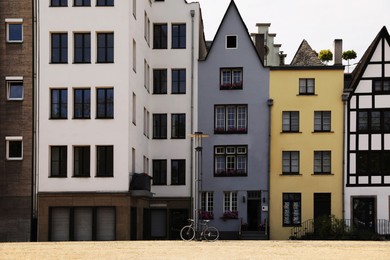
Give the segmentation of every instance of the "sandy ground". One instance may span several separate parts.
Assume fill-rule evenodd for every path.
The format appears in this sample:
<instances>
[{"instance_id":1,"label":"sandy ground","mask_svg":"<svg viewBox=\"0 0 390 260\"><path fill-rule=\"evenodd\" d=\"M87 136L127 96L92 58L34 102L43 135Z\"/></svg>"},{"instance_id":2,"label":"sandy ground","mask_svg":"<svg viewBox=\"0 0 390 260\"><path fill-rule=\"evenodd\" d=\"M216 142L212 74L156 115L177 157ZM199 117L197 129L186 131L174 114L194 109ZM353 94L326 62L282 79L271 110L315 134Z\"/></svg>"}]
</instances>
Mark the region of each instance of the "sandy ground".
<instances>
[{"instance_id":1,"label":"sandy ground","mask_svg":"<svg viewBox=\"0 0 390 260\"><path fill-rule=\"evenodd\" d=\"M219 241L215 242L195 241L188 242L184 241L117 241L115 242L63 242L59 243L55 242L43 243L0 243L0 259L21 259L25 260L30 259L131 259L211 259L215 260L222 259L226 260L235 259L355 259L390 259L390 241L381 242L361 241L240 241Z\"/></svg>"}]
</instances>

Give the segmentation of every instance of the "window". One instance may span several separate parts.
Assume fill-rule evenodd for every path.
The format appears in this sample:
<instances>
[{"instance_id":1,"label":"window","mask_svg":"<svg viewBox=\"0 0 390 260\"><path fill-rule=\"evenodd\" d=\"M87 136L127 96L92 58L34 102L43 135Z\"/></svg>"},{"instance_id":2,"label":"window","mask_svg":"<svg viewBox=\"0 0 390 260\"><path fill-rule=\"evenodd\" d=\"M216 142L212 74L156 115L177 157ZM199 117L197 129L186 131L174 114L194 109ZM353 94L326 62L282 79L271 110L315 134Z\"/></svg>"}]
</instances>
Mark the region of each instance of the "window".
<instances>
[{"instance_id":1,"label":"window","mask_svg":"<svg viewBox=\"0 0 390 260\"><path fill-rule=\"evenodd\" d=\"M67 89L51 89L51 119L67 119L68 104Z\"/></svg>"},{"instance_id":2,"label":"window","mask_svg":"<svg viewBox=\"0 0 390 260\"><path fill-rule=\"evenodd\" d=\"M167 24L154 24L153 31L153 48L156 49L167 49Z\"/></svg>"},{"instance_id":3,"label":"window","mask_svg":"<svg viewBox=\"0 0 390 260\"><path fill-rule=\"evenodd\" d=\"M91 103L90 89L74 89L74 118L77 119L90 119L90 101Z\"/></svg>"},{"instance_id":4,"label":"window","mask_svg":"<svg viewBox=\"0 0 390 260\"><path fill-rule=\"evenodd\" d=\"M156 69L154 70L153 71L153 94L166 94L167 92L167 70L165 69Z\"/></svg>"},{"instance_id":5,"label":"window","mask_svg":"<svg viewBox=\"0 0 390 260\"><path fill-rule=\"evenodd\" d=\"M317 132L330 132L331 130L331 111L315 111L314 114L314 131Z\"/></svg>"},{"instance_id":6,"label":"window","mask_svg":"<svg viewBox=\"0 0 390 260\"><path fill-rule=\"evenodd\" d=\"M233 192L229 191L230 192L224 192L224 212L237 212L237 192Z\"/></svg>"},{"instance_id":7,"label":"window","mask_svg":"<svg viewBox=\"0 0 390 260\"><path fill-rule=\"evenodd\" d=\"M132 12L133 10L133 15L136 20L136 15L137 11L136 13L137 0L133 0L133 7L132 5L133 9Z\"/></svg>"},{"instance_id":8,"label":"window","mask_svg":"<svg viewBox=\"0 0 390 260\"><path fill-rule=\"evenodd\" d=\"M213 198L213 192L202 192L201 197L201 205L202 215L202 219L212 219L214 218L213 213L213 205L214 207Z\"/></svg>"},{"instance_id":9,"label":"window","mask_svg":"<svg viewBox=\"0 0 390 260\"><path fill-rule=\"evenodd\" d=\"M88 146L75 146L74 149L74 177L90 177L90 147Z\"/></svg>"},{"instance_id":10,"label":"window","mask_svg":"<svg viewBox=\"0 0 390 260\"><path fill-rule=\"evenodd\" d=\"M147 13L145 11L144 16L144 37L148 45L149 45L150 41L150 20Z\"/></svg>"},{"instance_id":11,"label":"window","mask_svg":"<svg viewBox=\"0 0 390 260\"><path fill-rule=\"evenodd\" d=\"M90 33L75 33L74 36L74 62L77 63L90 63L91 61L91 40Z\"/></svg>"},{"instance_id":12,"label":"window","mask_svg":"<svg viewBox=\"0 0 390 260\"><path fill-rule=\"evenodd\" d=\"M67 63L68 61L68 34L66 33L52 33L51 36L51 63Z\"/></svg>"},{"instance_id":13,"label":"window","mask_svg":"<svg viewBox=\"0 0 390 260\"><path fill-rule=\"evenodd\" d=\"M136 110L136 95L133 91L132 98L132 122L135 126L136 124L136 113L137 115Z\"/></svg>"},{"instance_id":14,"label":"window","mask_svg":"<svg viewBox=\"0 0 390 260\"><path fill-rule=\"evenodd\" d=\"M297 111L283 111L282 114L282 131L285 132L299 132L299 112Z\"/></svg>"},{"instance_id":15,"label":"window","mask_svg":"<svg viewBox=\"0 0 390 260\"><path fill-rule=\"evenodd\" d=\"M136 49L137 49L136 45L137 47L136 42L133 38L133 69L135 73L136 71L137 66L136 65L137 61L136 56L137 53Z\"/></svg>"},{"instance_id":16,"label":"window","mask_svg":"<svg viewBox=\"0 0 390 260\"><path fill-rule=\"evenodd\" d=\"M50 177L67 177L67 146L52 146L51 149L50 170Z\"/></svg>"},{"instance_id":17,"label":"window","mask_svg":"<svg viewBox=\"0 0 390 260\"><path fill-rule=\"evenodd\" d=\"M23 100L24 96L23 79L21 76L21 81L8 80L8 77L6 77L7 83L7 100Z\"/></svg>"},{"instance_id":18,"label":"window","mask_svg":"<svg viewBox=\"0 0 390 260\"><path fill-rule=\"evenodd\" d=\"M302 95L314 95L315 93L315 80L311 78L306 78L308 79L299 79L299 94Z\"/></svg>"},{"instance_id":19,"label":"window","mask_svg":"<svg viewBox=\"0 0 390 260\"><path fill-rule=\"evenodd\" d=\"M51 0L50 6L53 7L67 7L68 5L68 1L66 0Z\"/></svg>"},{"instance_id":20,"label":"window","mask_svg":"<svg viewBox=\"0 0 390 260\"><path fill-rule=\"evenodd\" d=\"M378 110L376 111L359 111L358 114L358 132L365 133L379 133L383 132L386 133L390 133L390 111L388 110Z\"/></svg>"},{"instance_id":21,"label":"window","mask_svg":"<svg viewBox=\"0 0 390 260\"><path fill-rule=\"evenodd\" d=\"M147 174L149 173L149 159L145 156L143 156L143 172Z\"/></svg>"},{"instance_id":22,"label":"window","mask_svg":"<svg viewBox=\"0 0 390 260\"><path fill-rule=\"evenodd\" d=\"M224 68L220 70L220 78L221 76L220 83L220 90L227 90L242 89L243 87L243 72L242 68Z\"/></svg>"},{"instance_id":23,"label":"window","mask_svg":"<svg viewBox=\"0 0 390 260\"><path fill-rule=\"evenodd\" d=\"M229 105L223 106L219 105L214 107L215 113L215 125L214 134L247 134L247 105Z\"/></svg>"},{"instance_id":24,"label":"window","mask_svg":"<svg viewBox=\"0 0 390 260\"><path fill-rule=\"evenodd\" d=\"M314 172L315 174L319 174L323 173L327 174L331 173L331 152L329 151L315 151L314 154Z\"/></svg>"},{"instance_id":25,"label":"window","mask_svg":"<svg viewBox=\"0 0 390 260\"><path fill-rule=\"evenodd\" d=\"M97 36L97 63L113 63L114 61L114 33L98 33Z\"/></svg>"},{"instance_id":26,"label":"window","mask_svg":"<svg viewBox=\"0 0 390 260\"><path fill-rule=\"evenodd\" d=\"M172 114L171 117L171 135L172 139L185 139L186 127L186 115L184 114Z\"/></svg>"},{"instance_id":27,"label":"window","mask_svg":"<svg viewBox=\"0 0 390 260\"><path fill-rule=\"evenodd\" d=\"M390 157L390 151L358 151L356 154L356 170L357 174L361 176L384 175L390 175L390 163L389 165Z\"/></svg>"},{"instance_id":28,"label":"window","mask_svg":"<svg viewBox=\"0 0 390 260\"><path fill-rule=\"evenodd\" d=\"M284 175L293 174L291 175L299 174L299 151L283 151L282 154L282 172Z\"/></svg>"},{"instance_id":29,"label":"window","mask_svg":"<svg viewBox=\"0 0 390 260\"><path fill-rule=\"evenodd\" d=\"M113 177L113 167L114 169L113 162L113 146L98 146L96 147L97 153L97 177Z\"/></svg>"},{"instance_id":30,"label":"window","mask_svg":"<svg viewBox=\"0 0 390 260\"><path fill-rule=\"evenodd\" d=\"M185 160L171 160L171 185L185 185L186 165Z\"/></svg>"},{"instance_id":31,"label":"window","mask_svg":"<svg viewBox=\"0 0 390 260\"><path fill-rule=\"evenodd\" d=\"M131 161L132 165L131 163L132 172L135 173L136 165L136 152L135 148L132 148L131 159L132 157Z\"/></svg>"},{"instance_id":32,"label":"window","mask_svg":"<svg viewBox=\"0 0 390 260\"><path fill-rule=\"evenodd\" d=\"M6 137L6 159L9 160L22 160L23 158L23 137Z\"/></svg>"},{"instance_id":33,"label":"window","mask_svg":"<svg viewBox=\"0 0 390 260\"><path fill-rule=\"evenodd\" d=\"M214 176L219 176L223 177L232 176L247 176L247 146L215 146L214 149Z\"/></svg>"},{"instance_id":34,"label":"window","mask_svg":"<svg viewBox=\"0 0 390 260\"><path fill-rule=\"evenodd\" d=\"M149 125L150 115L149 111L145 108L144 109L144 135L149 138Z\"/></svg>"},{"instance_id":35,"label":"window","mask_svg":"<svg viewBox=\"0 0 390 260\"><path fill-rule=\"evenodd\" d=\"M74 6L91 6L90 0L74 0Z\"/></svg>"},{"instance_id":36,"label":"window","mask_svg":"<svg viewBox=\"0 0 390 260\"><path fill-rule=\"evenodd\" d=\"M301 225L301 194L299 193L283 193L283 226L297 226Z\"/></svg>"},{"instance_id":37,"label":"window","mask_svg":"<svg viewBox=\"0 0 390 260\"><path fill-rule=\"evenodd\" d=\"M167 161L165 160L153 160L153 185L166 185L167 183Z\"/></svg>"},{"instance_id":38,"label":"window","mask_svg":"<svg viewBox=\"0 0 390 260\"><path fill-rule=\"evenodd\" d=\"M376 93L389 93L390 91L390 79L386 78L387 79L378 80L374 80L373 83L373 92Z\"/></svg>"},{"instance_id":39,"label":"window","mask_svg":"<svg viewBox=\"0 0 390 260\"><path fill-rule=\"evenodd\" d=\"M238 37L233 35L227 35L226 38L226 49L237 49L238 47Z\"/></svg>"},{"instance_id":40,"label":"window","mask_svg":"<svg viewBox=\"0 0 390 260\"><path fill-rule=\"evenodd\" d=\"M114 89L112 88L101 88L97 89L97 118L101 119L104 118L114 118Z\"/></svg>"},{"instance_id":41,"label":"window","mask_svg":"<svg viewBox=\"0 0 390 260\"><path fill-rule=\"evenodd\" d=\"M150 67L147 61L145 59L144 61L144 85L147 91L149 92L150 86Z\"/></svg>"},{"instance_id":42,"label":"window","mask_svg":"<svg viewBox=\"0 0 390 260\"><path fill-rule=\"evenodd\" d=\"M167 114L153 114L153 138L156 139L166 139L167 137Z\"/></svg>"},{"instance_id":43,"label":"window","mask_svg":"<svg viewBox=\"0 0 390 260\"><path fill-rule=\"evenodd\" d=\"M23 19L5 19L6 24L7 28L7 42L12 43L22 43L23 41Z\"/></svg>"},{"instance_id":44,"label":"window","mask_svg":"<svg viewBox=\"0 0 390 260\"><path fill-rule=\"evenodd\" d=\"M97 0L96 5L97 6L114 6L114 0Z\"/></svg>"},{"instance_id":45,"label":"window","mask_svg":"<svg viewBox=\"0 0 390 260\"><path fill-rule=\"evenodd\" d=\"M177 25L172 25L172 49L185 49L186 47L186 24L175 24Z\"/></svg>"},{"instance_id":46,"label":"window","mask_svg":"<svg viewBox=\"0 0 390 260\"><path fill-rule=\"evenodd\" d=\"M172 94L186 94L186 70L184 69L173 69L172 72Z\"/></svg>"}]
</instances>

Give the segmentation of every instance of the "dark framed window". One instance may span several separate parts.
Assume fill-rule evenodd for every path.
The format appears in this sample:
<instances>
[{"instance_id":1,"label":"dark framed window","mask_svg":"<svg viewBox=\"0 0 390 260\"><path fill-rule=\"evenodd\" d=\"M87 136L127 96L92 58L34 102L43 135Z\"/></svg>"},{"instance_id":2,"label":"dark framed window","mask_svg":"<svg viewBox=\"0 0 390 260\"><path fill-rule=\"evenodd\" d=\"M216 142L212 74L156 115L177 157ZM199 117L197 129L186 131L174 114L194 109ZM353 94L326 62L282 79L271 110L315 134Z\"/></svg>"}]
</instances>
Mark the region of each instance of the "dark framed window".
<instances>
[{"instance_id":1,"label":"dark framed window","mask_svg":"<svg viewBox=\"0 0 390 260\"><path fill-rule=\"evenodd\" d=\"M156 49L167 49L167 24L154 24L153 29L153 48Z\"/></svg>"},{"instance_id":2,"label":"dark framed window","mask_svg":"<svg viewBox=\"0 0 390 260\"><path fill-rule=\"evenodd\" d=\"M22 160L23 158L23 142L22 137L20 137L15 138L6 138L6 156L7 160Z\"/></svg>"},{"instance_id":3,"label":"dark framed window","mask_svg":"<svg viewBox=\"0 0 390 260\"><path fill-rule=\"evenodd\" d=\"M153 114L153 138L156 139L167 139L167 114Z\"/></svg>"},{"instance_id":4,"label":"dark framed window","mask_svg":"<svg viewBox=\"0 0 390 260\"><path fill-rule=\"evenodd\" d=\"M247 132L248 122L247 118L248 116L247 109L247 105L217 105L214 107L215 123L214 134L246 134Z\"/></svg>"},{"instance_id":5,"label":"dark framed window","mask_svg":"<svg viewBox=\"0 0 390 260\"><path fill-rule=\"evenodd\" d=\"M74 63L90 63L91 61L91 37L90 33L75 33L74 36Z\"/></svg>"},{"instance_id":6,"label":"dark framed window","mask_svg":"<svg viewBox=\"0 0 390 260\"><path fill-rule=\"evenodd\" d=\"M233 176L247 176L247 169L248 159L247 146L214 146L214 176L230 177Z\"/></svg>"},{"instance_id":7,"label":"dark framed window","mask_svg":"<svg viewBox=\"0 0 390 260\"><path fill-rule=\"evenodd\" d=\"M358 118L357 122L358 126L357 128L358 132L363 133L389 133L390 131L390 110L379 110L375 111L359 111L358 114Z\"/></svg>"},{"instance_id":8,"label":"dark framed window","mask_svg":"<svg viewBox=\"0 0 390 260\"><path fill-rule=\"evenodd\" d=\"M172 72L172 94L186 94L186 70L184 69L173 69Z\"/></svg>"},{"instance_id":9,"label":"dark framed window","mask_svg":"<svg viewBox=\"0 0 390 260\"><path fill-rule=\"evenodd\" d=\"M97 0L96 5L97 6L114 6L114 0Z\"/></svg>"},{"instance_id":10,"label":"dark framed window","mask_svg":"<svg viewBox=\"0 0 390 260\"><path fill-rule=\"evenodd\" d=\"M12 43L19 43L23 42L23 24L21 23L7 23L7 42Z\"/></svg>"},{"instance_id":11,"label":"dark framed window","mask_svg":"<svg viewBox=\"0 0 390 260\"><path fill-rule=\"evenodd\" d=\"M301 78L303 79L299 79L299 94L302 95L314 95L315 93L315 79L311 78Z\"/></svg>"},{"instance_id":12,"label":"dark framed window","mask_svg":"<svg viewBox=\"0 0 390 260\"><path fill-rule=\"evenodd\" d=\"M50 159L50 177L67 177L67 146L51 146L50 151L51 154Z\"/></svg>"},{"instance_id":13,"label":"dark framed window","mask_svg":"<svg viewBox=\"0 0 390 260\"><path fill-rule=\"evenodd\" d=\"M221 68L220 71L220 90L229 90L242 89L243 87L243 69L241 68Z\"/></svg>"},{"instance_id":14,"label":"dark framed window","mask_svg":"<svg viewBox=\"0 0 390 260\"><path fill-rule=\"evenodd\" d=\"M282 131L285 132L299 132L299 111L283 111L282 114Z\"/></svg>"},{"instance_id":15,"label":"dark framed window","mask_svg":"<svg viewBox=\"0 0 390 260\"><path fill-rule=\"evenodd\" d=\"M98 146L96 147L97 155L97 172L96 176L99 177L113 177L114 173L114 169L113 158L114 160L113 151L113 146Z\"/></svg>"},{"instance_id":16,"label":"dark framed window","mask_svg":"<svg viewBox=\"0 0 390 260\"><path fill-rule=\"evenodd\" d=\"M114 89L112 88L98 88L97 91L97 112L96 117L100 119L105 118L111 119L114 118Z\"/></svg>"},{"instance_id":17,"label":"dark framed window","mask_svg":"<svg viewBox=\"0 0 390 260\"><path fill-rule=\"evenodd\" d=\"M283 212L283 226L297 226L301 225L301 193L283 193L283 204L282 208Z\"/></svg>"},{"instance_id":18,"label":"dark framed window","mask_svg":"<svg viewBox=\"0 0 390 260\"><path fill-rule=\"evenodd\" d=\"M314 151L314 173L317 174L330 174L331 172L331 152L329 151Z\"/></svg>"},{"instance_id":19,"label":"dark framed window","mask_svg":"<svg viewBox=\"0 0 390 260\"><path fill-rule=\"evenodd\" d=\"M295 175L299 174L299 151L283 151L282 154L282 173L286 175L292 174L290 175Z\"/></svg>"},{"instance_id":20,"label":"dark framed window","mask_svg":"<svg viewBox=\"0 0 390 260\"><path fill-rule=\"evenodd\" d=\"M114 33L98 33L97 36L97 63L113 63L114 61Z\"/></svg>"},{"instance_id":21,"label":"dark framed window","mask_svg":"<svg viewBox=\"0 0 390 260\"><path fill-rule=\"evenodd\" d=\"M66 33L52 33L51 36L51 63L67 63L68 61L68 34Z\"/></svg>"},{"instance_id":22,"label":"dark framed window","mask_svg":"<svg viewBox=\"0 0 390 260\"><path fill-rule=\"evenodd\" d=\"M91 1L89 0L74 0L74 6L91 6Z\"/></svg>"},{"instance_id":23,"label":"dark framed window","mask_svg":"<svg viewBox=\"0 0 390 260\"><path fill-rule=\"evenodd\" d=\"M67 119L68 113L68 93L67 89L51 89L51 113L50 115L51 119Z\"/></svg>"},{"instance_id":24,"label":"dark framed window","mask_svg":"<svg viewBox=\"0 0 390 260\"><path fill-rule=\"evenodd\" d=\"M186 127L186 114L172 114L171 117L171 135L172 139L185 139Z\"/></svg>"},{"instance_id":25,"label":"dark framed window","mask_svg":"<svg viewBox=\"0 0 390 260\"><path fill-rule=\"evenodd\" d=\"M234 35L227 35L226 38L226 49L234 49L238 48L238 37Z\"/></svg>"},{"instance_id":26,"label":"dark framed window","mask_svg":"<svg viewBox=\"0 0 390 260\"><path fill-rule=\"evenodd\" d=\"M167 185L167 160L153 160L153 185Z\"/></svg>"},{"instance_id":27,"label":"dark framed window","mask_svg":"<svg viewBox=\"0 0 390 260\"><path fill-rule=\"evenodd\" d=\"M176 24L172 25L172 49L185 49L186 47L186 24Z\"/></svg>"},{"instance_id":28,"label":"dark framed window","mask_svg":"<svg viewBox=\"0 0 390 260\"><path fill-rule=\"evenodd\" d=\"M185 185L186 163L187 162L183 159L179 159L181 160L171 160L171 185Z\"/></svg>"},{"instance_id":29,"label":"dark framed window","mask_svg":"<svg viewBox=\"0 0 390 260\"><path fill-rule=\"evenodd\" d=\"M314 114L314 131L317 132L330 132L331 130L331 111L315 111Z\"/></svg>"},{"instance_id":30,"label":"dark framed window","mask_svg":"<svg viewBox=\"0 0 390 260\"><path fill-rule=\"evenodd\" d=\"M390 93L390 79L388 78L384 78L386 79L378 80L373 80L373 92L376 93Z\"/></svg>"},{"instance_id":31,"label":"dark framed window","mask_svg":"<svg viewBox=\"0 0 390 260\"><path fill-rule=\"evenodd\" d=\"M153 72L153 94L167 94L167 69L154 69Z\"/></svg>"},{"instance_id":32,"label":"dark framed window","mask_svg":"<svg viewBox=\"0 0 390 260\"><path fill-rule=\"evenodd\" d=\"M7 100L23 100L24 96L24 92L23 81L7 81Z\"/></svg>"},{"instance_id":33,"label":"dark framed window","mask_svg":"<svg viewBox=\"0 0 390 260\"><path fill-rule=\"evenodd\" d=\"M74 149L74 171L73 176L76 177L90 177L90 147L88 146L75 146Z\"/></svg>"},{"instance_id":34,"label":"dark framed window","mask_svg":"<svg viewBox=\"0 0 390 260\"><path fill-rule=\"evenodd\" d=\"M53 7L67 7L68 5L68 0L51 0L50 2L50 6Z\"/></svg>"},{"instance_id":35,"label":"dark framed window","mask_svg":"<svg viewBox=\"0 0 390 260\"><path fill-rule=\"evenodd\" d=\"M390 151L358 151L356 154L356 173L361 176L384 175L390 175L390 163L389 165L390 157Z\"/></svg>"},{"instance_id":36,"label":"dark framed window","mask_svg":"<svg viewBox=\"0 0 390 260\"><path fill-rule=\"evenodd\" d=\"M90 119L90 114L91 116L90 109L91 97L90 93L90 89L74 89L74 118L77 119Z\"/></svg>"}]
</instances>

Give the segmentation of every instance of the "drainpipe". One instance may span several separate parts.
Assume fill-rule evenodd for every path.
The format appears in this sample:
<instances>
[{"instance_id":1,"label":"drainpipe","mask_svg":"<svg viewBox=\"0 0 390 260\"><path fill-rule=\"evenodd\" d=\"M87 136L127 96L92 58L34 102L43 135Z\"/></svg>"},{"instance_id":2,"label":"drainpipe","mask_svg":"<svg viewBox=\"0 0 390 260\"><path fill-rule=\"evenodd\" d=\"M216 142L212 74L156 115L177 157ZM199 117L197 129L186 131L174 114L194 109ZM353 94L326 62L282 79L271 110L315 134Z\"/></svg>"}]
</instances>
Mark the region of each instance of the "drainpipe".
<instances>
[{"instance_id":1,"label":"drainpipe","mask_svg":"<svg viewBox=\"0 0 390 260\"><path fill-rule=\"evenodd\" d=\"M191 69L190 67L191 73L191 81L190 85L191 91L191 95L190 100L191 98L191 105L190 103L191 109L190 116L191 120L190 127L190 133L193 134L194 132L194 22L195 10L190 10L191 20ZM193 138L191 138L190 149L190 153L191 157L190 162L191 184L190 195L191 193L191 204L192 214L194 214L195 205L194 202L194 193L193 195L194 189L194 171L193 166L194 168L194 161L193 163L194 157L194 153L193 142L194 142ZM196 220L195 215L192 215L192 218Z\"/></svg>"},{"instance_id":2,"label":"drainpipe","mask_svg":"<svg viewBox=\"0 0 390 260\"><path fill-rule=\"evenodd\" d=\"M347 109L346 108L349 94L344 92L342 96L343 106L343 146L342 150L343 149L342 174L342 218L345 219L345 187L346 169L345 170L346 165L345 161L347 154L347 150L345 146L346 142L346 113Z\"/></svg>"},{"instance_id":3,"label":"drainpipe","mask_svg":"<svg viewBox=\"0 0 390 260\"><path fill-rule=\"evenodd\" d=\"M269 98L267 101L268 109L268 170L268 177L267 175L268 181L268 220L266 223L266 234L269 241L270 237L270 233L268 229L268 225L269 226L271 221L270 216L270 211L271 207L270 198L271 198L270 194L271 188L270 177L271 171L270 173L271 155L271 110L274 102L273 99Z\"/></svg>"}]
</instances>

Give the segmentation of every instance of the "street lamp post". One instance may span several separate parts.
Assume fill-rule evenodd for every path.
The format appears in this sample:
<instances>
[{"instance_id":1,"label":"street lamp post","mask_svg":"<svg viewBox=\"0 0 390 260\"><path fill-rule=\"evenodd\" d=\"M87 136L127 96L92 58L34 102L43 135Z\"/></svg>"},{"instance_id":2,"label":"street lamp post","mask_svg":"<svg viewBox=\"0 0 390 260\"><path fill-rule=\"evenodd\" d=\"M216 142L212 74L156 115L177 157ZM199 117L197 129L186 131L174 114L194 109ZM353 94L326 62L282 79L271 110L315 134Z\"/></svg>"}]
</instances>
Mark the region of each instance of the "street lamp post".
<instances>
[{"instance_id":1,"label":"street lamp post","mask_svg":"<svg viewBox=\"0 0 390 260\"><path fill-rule=\"evenodd\" d=\"M195 145L195 167L196 165L195 172L195 178L194 209L194 217L196 234L198 235L199 233L199 222L201 206L201 202L202 182L202 151L203 149L202 144L202 140L203 138L207 138L208 136L207 134L203 134L203 132L196 132L190 136L194 139Z\"/></svg>"}]
</instances>

